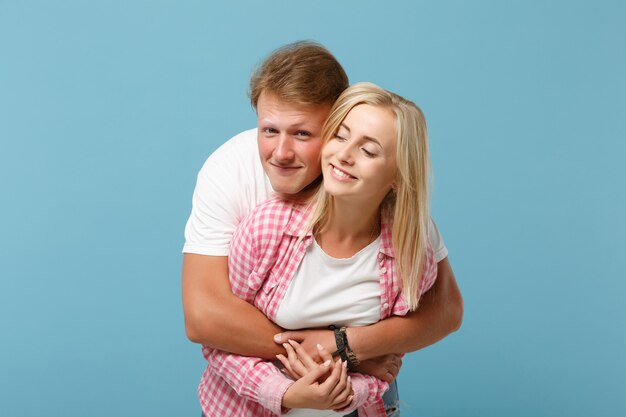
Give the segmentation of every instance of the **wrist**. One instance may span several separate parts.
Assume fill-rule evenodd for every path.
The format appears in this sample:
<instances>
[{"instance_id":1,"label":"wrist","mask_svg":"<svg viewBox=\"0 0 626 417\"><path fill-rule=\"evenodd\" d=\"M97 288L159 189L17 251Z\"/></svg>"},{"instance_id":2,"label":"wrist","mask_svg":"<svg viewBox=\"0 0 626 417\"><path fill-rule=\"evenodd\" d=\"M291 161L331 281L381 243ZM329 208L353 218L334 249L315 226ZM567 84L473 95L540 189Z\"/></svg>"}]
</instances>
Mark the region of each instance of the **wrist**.
<instances>
[{"instance_id":1,"label":"wrist","mask_svg":"<svg viewBox=\"0 0 626 417\"><path fill-rule=\"evenodd\" d=\"M345 330L350 343L350 347L357 357L359 361L366 361L382 355L385 352L380 352L381 343L371 343L372 340L381 340L373 338L371 330L372 325L368 326L354 327L349 327ZM367 340L371 340L368 345Z\"/></svg>"},{"instance_id":2,"label":"wrist","mask_svg":"<svg viewBox=\"0 0 626 417\"><path fill-rule=\"evenodd\" d=\"M358 365L359 365L360 361L356 353L353 351L349 341L349 337L347 331L348 330L345 326L338 328L334 326L329 326L334 332L336 346L336 350L334 351L333 356L339 356L341 360L347 363L350 370L354 371Z\"/></svg>"},{"instance_id":3,"label":"wrist","mask_svg":"<svg viewBox=\"0 0 626 417\"><path fill-rule=\"evenodd\" d=\"M283 403L286 393L293 385L295 382L279 372L276 373L265 378L259 387L259 403L265 408L278 416L287 412Z\"/></svg>"},{"instance_id":4,"label":"wrist","mask_svg":"<svg viewBox=\"0 0 626 417\"><path fill-rule=\"evenodd\" d=\"M350 347L360 362L372 358L368 356L367 347L363 345L361 337L361 327L347 327L346 330L346 334L349 341Z\"/></svg>"}]
</instances>

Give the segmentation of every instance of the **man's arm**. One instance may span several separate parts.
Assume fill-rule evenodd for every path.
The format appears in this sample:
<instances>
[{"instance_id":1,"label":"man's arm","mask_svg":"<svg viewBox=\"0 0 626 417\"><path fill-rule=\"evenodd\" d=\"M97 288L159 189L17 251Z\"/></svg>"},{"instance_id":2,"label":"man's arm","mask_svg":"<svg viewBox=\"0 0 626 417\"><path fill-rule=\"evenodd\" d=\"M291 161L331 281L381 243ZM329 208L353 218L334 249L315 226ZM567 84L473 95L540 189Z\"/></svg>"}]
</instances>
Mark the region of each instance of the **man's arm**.
<instances>
[{"instance_id":1,"label":"man's arm","mask_svg":"<svg viewBox=\"0 0 626 417\"><path fill-rule=\"evenodd\" d=\"M423 295L418 309L402 317L394 316L369 326L359 327L348 327L347 333L350 346L360 360L366 360L394 353L408 353L428 346L435 343L458 329L461 325L463 313L463 301L447 256L437 264L437 278L432 288ZM302 342L308 352L313 352L316 343L320 343L328 349L333 351L335 344L333 332L326 330L313 330L311 331L287 332L281 334L281 340L292 339Z\"/></svg>"},{"instance_id":2,"label":"man's arm","mask_svg":"<svg viewBox=\"0 0 626 417\"><path fill-rule=\"evenodd\" d=\"M281 346L272 342L273 334L283 331L252 305L234 295L231 290L228 277L228 257L198 255L186 253L183 260L182 289L186 334L191 341L236 354L259 357L265 359L275 359L275 355L285 352Z\"/></svg>"},{"instance_id":3,"label":"man's arm","mask_svg":"<svg viewBox=\"0 0 626 417\"><path fill-rule=\"evenodd\" d=\"M432 288L424 294L417 310L408 314L404 317L394 316L370 326L348 328L347 332L350 345L357 357L364 360L392 353L406 353L418 350L433 344L460 328L463 314L463 300L447 257L437 264L437 278Z\"/></svg>"}]
</instances>

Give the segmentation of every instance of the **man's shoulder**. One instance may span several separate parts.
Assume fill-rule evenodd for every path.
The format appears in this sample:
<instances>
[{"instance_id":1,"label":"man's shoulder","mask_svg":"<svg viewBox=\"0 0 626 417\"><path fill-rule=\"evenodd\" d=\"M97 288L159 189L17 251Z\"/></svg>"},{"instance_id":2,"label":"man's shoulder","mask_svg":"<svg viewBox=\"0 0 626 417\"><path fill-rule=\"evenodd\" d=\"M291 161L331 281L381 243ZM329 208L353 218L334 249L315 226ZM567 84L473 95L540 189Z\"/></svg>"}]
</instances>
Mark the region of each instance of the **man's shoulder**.
<instances>
[{"instance_id":1,"label":"man's shoulder","mask_svg":"<svg viewBox=\"0 0 626 417\"><path fill-rule=\"evenodd\" d=\"M211 154L207 160L207 162L217 162L232 158L240 159L246 156L252 156L256 157L258 154L258 148L256 143L257 133L257 129L253 128L242 132L232 137L221 145Z\"/></svg>"},{"instance_id":2,"label":"man's shoulder","mask_svg":"<svg viewBox=\"0 0 626 417\"><path fill-rule=\"evenodd\" d=\"M200 177L206 178L220 188L228 187L227 193L241 194L244 200L250 200L252 205L243 213L248 213L251 208L267 198L267 194L271 187L264 173L257 146L257 129L255 128L240 133L229 139L211 154L204 163L199 173ZM237 201L242 200L238 197Z\"/></svg>"}]
</instances>

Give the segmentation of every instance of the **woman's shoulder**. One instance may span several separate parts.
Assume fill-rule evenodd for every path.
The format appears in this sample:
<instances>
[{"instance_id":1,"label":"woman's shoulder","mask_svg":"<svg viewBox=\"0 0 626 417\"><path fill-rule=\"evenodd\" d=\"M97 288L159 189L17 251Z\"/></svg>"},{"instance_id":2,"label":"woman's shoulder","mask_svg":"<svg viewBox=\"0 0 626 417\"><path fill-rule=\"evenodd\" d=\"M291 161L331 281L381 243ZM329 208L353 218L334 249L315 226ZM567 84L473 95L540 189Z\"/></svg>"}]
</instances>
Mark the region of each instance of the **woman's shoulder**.
<instances>
[{"instance_id":1,"label":"woman's shoulder","mask_svg":"<svg viewBox=\"0 0 626 417\"><path fill-rule=\"evenodd\" d=\"M254 228L258 233L280 234L293 229L295 225L299 225L303 224L308 216L309 211L307 205L300 203L286 200L279 197L272 197L254 208L248 216L243 222L247 228Z\"/></svg>"}]
</instances>

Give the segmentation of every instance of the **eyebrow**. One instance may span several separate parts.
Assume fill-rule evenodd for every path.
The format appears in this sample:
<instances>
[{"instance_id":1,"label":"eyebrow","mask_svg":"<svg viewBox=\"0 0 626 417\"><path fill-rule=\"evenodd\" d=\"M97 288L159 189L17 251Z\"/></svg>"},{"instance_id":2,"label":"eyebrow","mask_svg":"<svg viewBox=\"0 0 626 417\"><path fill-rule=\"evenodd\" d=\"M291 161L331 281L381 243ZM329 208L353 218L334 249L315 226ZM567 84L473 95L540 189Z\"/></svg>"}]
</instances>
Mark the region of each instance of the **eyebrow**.
<instances>
[{"instance_id":1,"label":"eyebrow","mask_svg":"<svg viewBox=\"0 0 626 417\"><path fill-rule=\"evenodd\" d=\"M368 136L364 136L363 139L374 143L380 147L383 148L382 144L375 138L373 137ZM351 131L349 127L342 122L341 124L340 122L340 127L342 127L348 131L350 134L351 132Z\"/></svg>"}]
</instances>

